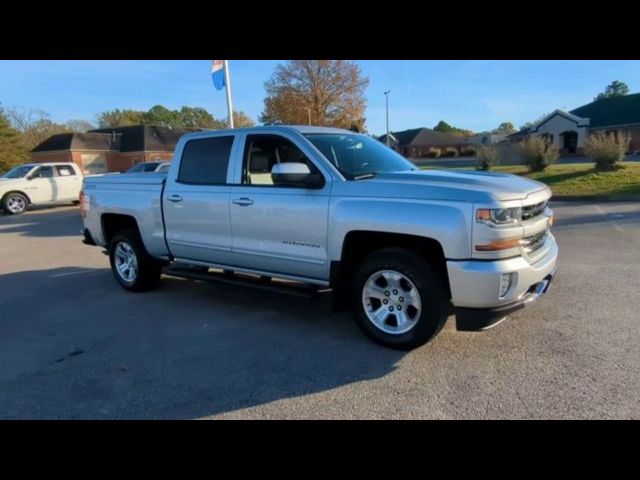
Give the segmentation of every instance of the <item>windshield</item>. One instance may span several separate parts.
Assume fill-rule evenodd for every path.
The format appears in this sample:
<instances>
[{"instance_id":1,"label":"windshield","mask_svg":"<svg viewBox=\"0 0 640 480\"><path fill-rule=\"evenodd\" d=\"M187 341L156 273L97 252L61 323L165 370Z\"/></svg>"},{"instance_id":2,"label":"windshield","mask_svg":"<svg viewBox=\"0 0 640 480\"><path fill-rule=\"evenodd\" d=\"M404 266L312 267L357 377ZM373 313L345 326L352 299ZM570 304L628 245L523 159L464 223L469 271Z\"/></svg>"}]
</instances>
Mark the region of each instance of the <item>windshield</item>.
<instances>
[{"instance_id":1,"label":"windshield","mask_svg":"<svg viewBox=\"0 0 640 480\"><path fill-rule=\"evenodd\" d=\"M354 179L358 177L376 173L405 171L417 169L414 165L403 157L380 142L365 135L333 133L315 133L305 135L342 174L348 179Z\"/></svg>"},{"instance_id":2,"label":"windshield","mask_svg":"<svg viewBox=\"0 0 640 480\"><path fill-rule=\"evenodd\" d=\"M33 166L23 165L24 166L19 166L11 170L4 175L3 178L8 178L12 179L23 178L33 169Z\"/></svg>"}]
</instances>

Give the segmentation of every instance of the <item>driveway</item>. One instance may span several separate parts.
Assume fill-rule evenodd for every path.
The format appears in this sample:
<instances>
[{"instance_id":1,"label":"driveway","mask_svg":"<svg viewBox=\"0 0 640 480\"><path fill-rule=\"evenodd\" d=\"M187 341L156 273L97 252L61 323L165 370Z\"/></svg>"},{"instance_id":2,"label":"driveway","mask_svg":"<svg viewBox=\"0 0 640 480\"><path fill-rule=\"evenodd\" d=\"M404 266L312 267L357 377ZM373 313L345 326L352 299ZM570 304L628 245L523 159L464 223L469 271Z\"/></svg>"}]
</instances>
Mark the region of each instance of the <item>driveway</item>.
<instances>
[{"instance_id":1,"label":"driveway","mask_svg":"<svg viewBox=\"0 0 640 480\"><path fill-rule=\"evenodd\" d=\"M406 354L374 345L357 330L349 314L331 314L327 295L313 301L256 290L167 278L156 292L130 295L116 286L101 249L80 244L80 222L77 207L34 211L19 217L0 216L0 418L389 418L640 418L640 294L640 265L640 205L631 203L589 204L557 203L555 232L561 248L559 275L548 296L485 333L456 333L452 317L438 337L429 344Z\"/></svg>"}]
</instances>

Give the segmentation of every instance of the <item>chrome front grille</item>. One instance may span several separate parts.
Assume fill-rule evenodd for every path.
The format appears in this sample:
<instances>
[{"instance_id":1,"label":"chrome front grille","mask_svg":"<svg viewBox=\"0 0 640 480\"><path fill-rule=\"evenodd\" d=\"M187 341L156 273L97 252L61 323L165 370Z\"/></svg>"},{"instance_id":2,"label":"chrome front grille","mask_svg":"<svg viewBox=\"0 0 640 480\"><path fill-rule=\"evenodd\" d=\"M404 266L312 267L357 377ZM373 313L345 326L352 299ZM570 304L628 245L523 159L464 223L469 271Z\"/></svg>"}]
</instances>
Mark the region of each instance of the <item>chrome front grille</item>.
<instances>
[{"instance_id":1,"label":"chrome front grille","mask_svg":"<svg viewBox=\"0 0 640 480\"><path fill-rule=\"evenodd\" d=\"M533 205L523 206L522 209L522 220L528 220L536 217L544 212L547 206L548 201L544 201Z\"/></svg>"},{"instance_id":2,"label":"chrome front grille","mask_svg":"<svg viewBox=\"0 0 640 480\"><path fill-rule=\"evenodd\" d=\"M546 240L549 233L548 229L534 235L523 238L522 245L526 253L529 255L536 252L538 250L543 246Z\"/></svg>"}]
</instances>

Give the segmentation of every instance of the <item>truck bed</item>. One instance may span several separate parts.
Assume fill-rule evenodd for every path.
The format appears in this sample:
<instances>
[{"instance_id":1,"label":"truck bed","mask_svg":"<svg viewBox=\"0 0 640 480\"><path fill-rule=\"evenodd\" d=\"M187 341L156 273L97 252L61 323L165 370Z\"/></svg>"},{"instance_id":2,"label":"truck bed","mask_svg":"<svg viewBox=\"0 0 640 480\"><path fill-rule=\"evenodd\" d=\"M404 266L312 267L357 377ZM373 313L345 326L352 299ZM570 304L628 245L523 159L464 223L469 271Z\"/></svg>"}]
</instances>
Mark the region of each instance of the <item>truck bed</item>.
<instances>
[{"instance_id":1,"label":"truck bed","mask_svg":"<svg viewBox=\"0 0 640 480\"><path fill-rule=\"evenodd\" d=\"M164 238L164 228L161 201L166 175L153 173L133 173L128 174L85 177L83 190L85 194L85 202L88 206L85 219L85 224L94 235L93 240L99 245L106 247L107 242L103 235L102 228L102 214L108 214L129 215L135 219L139 228L143 242L148 252L153 256L164 257L169 254Z\"/></svg>"}]
</instances>

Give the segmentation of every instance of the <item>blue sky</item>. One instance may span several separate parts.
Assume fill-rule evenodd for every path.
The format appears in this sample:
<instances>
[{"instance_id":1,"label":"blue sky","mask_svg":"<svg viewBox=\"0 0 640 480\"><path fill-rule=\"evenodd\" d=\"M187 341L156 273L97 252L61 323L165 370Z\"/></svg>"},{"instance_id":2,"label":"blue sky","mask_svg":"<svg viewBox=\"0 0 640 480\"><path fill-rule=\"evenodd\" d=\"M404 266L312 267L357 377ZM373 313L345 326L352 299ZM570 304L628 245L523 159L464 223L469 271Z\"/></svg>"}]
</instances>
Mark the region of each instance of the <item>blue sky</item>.
<instances>
[{"instance_id":1,"label":"blue sky","mask_svg":"<svg viewBox=\"0 0 640 480\"><path fill-rule=\"evenodd\" d=\"M640 90L640 61L457 61L367 60L357 62L371 81L367 93L368 105L366 114L368 130L375 134L385 133L384 91L390 89L390 128L394 130L425 126L432 127L441 119L453 125L477 131L492 129L504 121L511 121L517 127L557 108L572 109L589 102L613 80L625 81L633 93ZM158 103L173 109L184 105L204 107L220 119L226 116L225 92L214 91L210 75L211 60L165 61L128 61L0 61L0 101L3 106L45 110L57 121L79 118L94 121L99 112L115 108L147 109ZM234 106L256 119L263 108L264 84L279 61L255 60L233 60L231 67Z\"/></svg>"}]
</instances>

